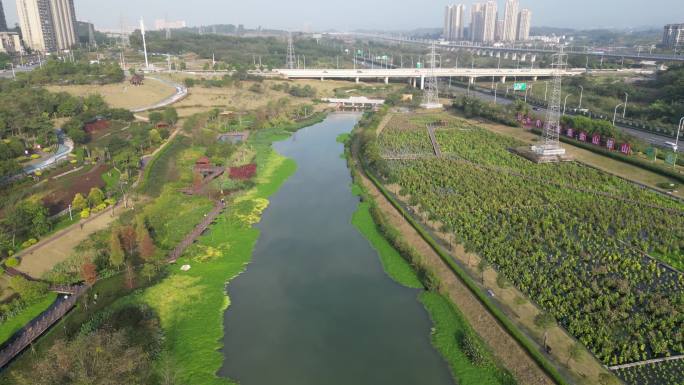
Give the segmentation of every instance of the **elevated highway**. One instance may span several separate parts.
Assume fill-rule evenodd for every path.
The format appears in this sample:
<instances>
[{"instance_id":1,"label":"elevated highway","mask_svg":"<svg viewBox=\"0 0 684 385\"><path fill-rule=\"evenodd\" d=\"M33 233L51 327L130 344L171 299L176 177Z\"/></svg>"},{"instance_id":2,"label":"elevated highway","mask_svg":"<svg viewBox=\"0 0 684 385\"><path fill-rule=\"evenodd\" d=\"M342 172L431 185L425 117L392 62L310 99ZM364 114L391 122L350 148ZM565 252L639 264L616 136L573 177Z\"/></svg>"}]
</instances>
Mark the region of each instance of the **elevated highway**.
<instances>
[{"instance_id":1,"label":"elevated highway","mask_svg":"<svg viewBox=\"0 0 684 385\"><path fill-rule=\"evenodd\" d=\"M288 79L354 79L357 83L362 79L380 79L387 83L392 79L402 79L410 81L416 86L423 88L425 79L432 70L424 68L420 69L410 68L389 68L387 69L276 69L275 72ZM494 78L504 82L509 78L537 80L539 78L546 78L554 76L554 69L543 68L506 69L502 68L440 68L433 71L438 78L447 78L451 77L468 79L472 84L477 78ZM563 76L573 76L583 74L585 69L567 69L562 72Z\"/></svg>"}]
</instances>

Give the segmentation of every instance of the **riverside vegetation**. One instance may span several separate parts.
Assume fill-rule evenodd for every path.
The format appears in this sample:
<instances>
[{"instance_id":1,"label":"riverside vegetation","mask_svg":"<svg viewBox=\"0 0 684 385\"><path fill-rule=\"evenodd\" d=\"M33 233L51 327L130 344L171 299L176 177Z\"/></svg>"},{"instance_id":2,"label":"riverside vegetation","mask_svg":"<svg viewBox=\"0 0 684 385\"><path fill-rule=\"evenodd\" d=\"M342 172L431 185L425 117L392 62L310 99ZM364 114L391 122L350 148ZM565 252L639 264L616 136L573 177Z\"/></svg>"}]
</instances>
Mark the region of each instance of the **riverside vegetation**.
<instances>
[{"instance_id":1,"label":"riverside vegetation","mask_svg":"<svg viewBox=\"0 0 684 385\"><path fill-rule=\"evenodd\" d=\"M684 341L681 332L684 321L684 276L678 269L684 268L684 228L682 220L684 205L680 202L579 164L535 165L510 153L508 149L522 144L447 115L423 115L395 115L378 139L369 139L364 148L364 155L374 171L389 183L397 183L404 201L425 211L430 219L442 222L444 232L452 233L469 250L477 252L501 274L548 313L548 318L557 321L586 346L605 364L612 365L678 354L684 352ZM425 125L438 120L447 122L435 133L445 158L438 159L433 156ZM419 154L416 160L384 160L385 156Z\"/></svg>"}]
</instances>

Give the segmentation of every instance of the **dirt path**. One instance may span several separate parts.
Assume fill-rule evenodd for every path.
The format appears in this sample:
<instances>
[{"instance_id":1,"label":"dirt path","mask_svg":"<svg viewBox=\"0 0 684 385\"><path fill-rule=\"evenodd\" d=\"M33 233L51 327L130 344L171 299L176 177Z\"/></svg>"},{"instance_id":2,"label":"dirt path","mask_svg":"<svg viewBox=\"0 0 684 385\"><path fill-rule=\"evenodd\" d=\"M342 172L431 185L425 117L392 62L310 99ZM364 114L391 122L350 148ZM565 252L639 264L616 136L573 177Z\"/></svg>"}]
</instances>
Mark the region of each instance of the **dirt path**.
<instances>
[{"instance_id":1,"label":"dirt path","mask_svg":"<svg viewBox=\"0 0 684 385\"><path fill-rule=\"evenodd\" d=\"M410 224L404 219L402 215L384 196L369 179L362 175L361 180L366 190L371 194L378 206L386 215L391 224L398 229L405 238L427 261L439 278L442 283L441 289L460 310L468 321L501 361L505 367L511 371L521 385L555 384L527 353L487 310L468 288L455 275L432 248ZM354 153L359 153L355 148Z\"/></svg>"},{"instance_id":2,"label":"dirt path","mask_svg":"<svg viewBox=\"0 0 684 385\"><path fill-rule=\"evenodd\" d=\"M20 264L16 269L35 278L40 278L47 272L60 262L66 260L71 254L76 246L95 232L106 228L117 219L120 213L124 209L117 205L116 207L108 209L84 222L83 228L78 224L71 225L67 228L60 231L30 248L19 254L20 260Z\"/></svg>"}]
</instances>

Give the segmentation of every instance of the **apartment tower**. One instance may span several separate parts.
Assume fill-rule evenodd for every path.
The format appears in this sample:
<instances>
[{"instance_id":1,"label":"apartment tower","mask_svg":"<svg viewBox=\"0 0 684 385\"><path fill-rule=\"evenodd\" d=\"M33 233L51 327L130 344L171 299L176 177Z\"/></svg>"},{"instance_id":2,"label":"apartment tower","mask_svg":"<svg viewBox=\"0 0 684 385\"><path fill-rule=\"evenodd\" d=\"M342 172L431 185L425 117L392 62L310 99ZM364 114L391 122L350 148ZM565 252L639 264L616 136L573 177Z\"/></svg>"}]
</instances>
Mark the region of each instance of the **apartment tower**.
<instances>
[{"instance_id":1,"label":"apartment tower","mask_svg":"<svg viewBox=\"0 0 684 385\"><path fill-rule=\"evenodd\" d=\"M27 47L37 51L48 52L70 49L77 41L75 12L73 0L17 0L17 10L23 39Z\"/></svg>"},{"instance_id":2,"label":"apartment tower","mask_svg":"<svg viewBox=\"0 0 684 385\"><path fill-rule=\"evenodd\" d=\"M519 14L518 21L518 27L516 36L518 41L525 41L529 40L530 31L531 27L531 22L532 12L528 9L522 9Z\"/></svg>"},{"instance_id":3,"label":"apartment tower","mask_svg":"<svg viewBox=\"0 0 684 385\"><path fill-rule=\"evenodd\" d=\"M504 21L503 31L502 36L502 40L508 42L512 42L516 40L518 31L519 7L519 0L506 0L505 6Z\"/></svg>"},{"instance_id":4,"label":"apartment tower","mask_svg":"<svg viewBox=\"0 0 684 385\"><path fill-rule=\"evenodd\" d=\"M445 16L443 36L446 40L455 41L462 40L464 37L464 25L465 7L462 3L457 5L450 5L445 8Z\"/></svg>"},{"instance_id":5,"label":"apartment tower","mask_svg":"<svg viewBox=\"0 0 684 385\"><path fill-rule=\"evenodd\" d=\"M0 32L6 31L9 29L8 28L3 7L2 0L0 0Z\"/></svg>"}]
</instances>

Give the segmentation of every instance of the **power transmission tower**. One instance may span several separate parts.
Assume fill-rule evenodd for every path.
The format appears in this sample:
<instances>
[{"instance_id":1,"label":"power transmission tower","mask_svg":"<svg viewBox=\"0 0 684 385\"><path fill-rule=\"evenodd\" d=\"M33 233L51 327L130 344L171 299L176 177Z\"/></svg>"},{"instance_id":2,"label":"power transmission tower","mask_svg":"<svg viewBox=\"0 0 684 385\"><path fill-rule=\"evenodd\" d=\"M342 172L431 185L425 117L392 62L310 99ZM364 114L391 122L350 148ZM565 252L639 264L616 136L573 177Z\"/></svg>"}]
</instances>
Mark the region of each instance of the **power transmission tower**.
<instances>
[{"instance_id":1,"label":"power transmission tower","mask_svg":"<svg viewBox=\"0 0 684 385\"><path fill-rule=\"evenodd\" d=\"M423 103L420 106L427 109L436 109L444 107L439 102L439 94L437 77L435 70L437 62L436 46L434 42L431 47L431 51L429 55L428 62L429 67L427 75L425 79Z\"/></svg>"},{"instance_id":2,"label":"power transmission tower","mask_svg":"<svg viewBox=\"0 0 684 385\"><path fill-rule=\"evenodd\" d=\"M565 68L567 55L563 53L562 46L560 52L553 55L553 74L551 94L547 110L545 126L542 133L542 145L533 147L534 151L541 155L565 155L565 150L560 145L559 138L560 132L560 128L562 81L562 74Z\"/></svg>"},{"instance_id":3,"label":"power transmission tower","mask_svg":"<svg viewBox=\"0 0 684 385\"><path fill-rule=\"evenodd\" d=\"M288 34L288 43L287 64L287 68L290 69L295 69L296 67L296 63L294 47L292 34L290 31Z\"/></svg>"}]
</instances>

